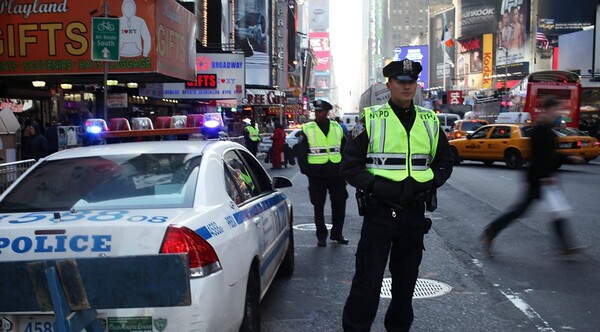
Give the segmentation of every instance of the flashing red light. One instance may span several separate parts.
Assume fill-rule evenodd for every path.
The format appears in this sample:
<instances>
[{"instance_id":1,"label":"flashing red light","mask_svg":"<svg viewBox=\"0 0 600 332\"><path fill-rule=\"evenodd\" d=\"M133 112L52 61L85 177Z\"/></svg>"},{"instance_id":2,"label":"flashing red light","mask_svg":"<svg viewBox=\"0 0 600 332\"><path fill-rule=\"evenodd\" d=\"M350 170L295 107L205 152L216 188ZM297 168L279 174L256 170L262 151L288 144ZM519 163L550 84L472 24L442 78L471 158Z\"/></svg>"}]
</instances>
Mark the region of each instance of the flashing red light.
<instances>
[{"instance_id":1,"label":"flashing red light","mask_svg":"<svg viewBox=\"0 0 600 332\"><path fill-rule=\"evenodd\" d=\"M189 260L189 267L191 271L191 277L204 277L222 269L218 256L211 245L197 233L186 227L176 225L172 225L167 228L165 237L161 246L160 253L170 254L175 253L187 253Z\"/></svg>"},{"instance_id":2,"label":"flashing red light","mask_svg":"<svg viewBox=\"0 0 600 332\"><path fill-rule=\"evenodd\" d=\"M577 141L577 147L580 147L578 148L582 147L582 142L581 141Z\"/></svg>"}]
</instances>

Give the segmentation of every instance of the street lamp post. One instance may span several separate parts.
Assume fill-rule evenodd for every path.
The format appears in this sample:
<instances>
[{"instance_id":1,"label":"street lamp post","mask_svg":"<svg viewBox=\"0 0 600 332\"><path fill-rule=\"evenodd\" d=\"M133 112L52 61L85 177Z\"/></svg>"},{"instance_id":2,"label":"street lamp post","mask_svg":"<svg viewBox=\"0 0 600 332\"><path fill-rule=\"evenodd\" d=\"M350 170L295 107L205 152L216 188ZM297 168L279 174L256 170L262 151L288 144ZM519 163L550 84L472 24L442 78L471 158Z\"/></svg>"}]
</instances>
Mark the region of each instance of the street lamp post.
<instances>
[{"instance_id":1,"label":"street lamp post","mask_svg":"<svg viewBox=\"0 0 600 332\"><path fill-rule=\"evenodd\" d=\"M505 110L508 110L508 82L508 48L502 46L498 48L501 50L504 50L505 57L504 66L505 64L504 77L504 89L503 98L504 106Z\"/></svg>"}]
</instances>

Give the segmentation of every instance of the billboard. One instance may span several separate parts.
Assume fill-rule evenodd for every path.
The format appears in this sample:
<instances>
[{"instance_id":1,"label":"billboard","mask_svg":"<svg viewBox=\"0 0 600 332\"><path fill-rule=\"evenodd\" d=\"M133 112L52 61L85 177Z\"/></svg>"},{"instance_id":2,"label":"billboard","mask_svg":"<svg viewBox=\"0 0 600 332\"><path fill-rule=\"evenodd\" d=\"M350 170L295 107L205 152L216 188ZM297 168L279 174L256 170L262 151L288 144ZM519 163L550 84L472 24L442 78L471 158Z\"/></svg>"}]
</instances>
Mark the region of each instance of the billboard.
<instances>
[{"instance_id":1,"label":"billboard","mask_svg":"<svg viewBox=\"0 0 600 332\"><path fill-rule=\"evenodd\" d=\"M456 3L458 26L457 24L456 35L459 38L469 37L486 33L492 33L497 30L498 18L502 15L497 8L499 0L457 0ZM519 0L509 0L512 2L516 2Z\"/></svg>"},{"instance_id":2,"label":"billboard","mask_svg":"<svg viewBox=\"0 0 600 332\"><path fill-rule=\"evenodd\" d=\"M445 42L447 36L450 40L454 40L454 25L455 10L451 9L435 14L430 17L430 32L429 50L430 54L429 59L429 88L438 88L446 90L446 87L452 86L454 81L455 55L455 45Z\"/></svg>"},{"instance_id":3,"label":"billboard","mask_svg":"<svg viewBox=\"0 0 600 332\"><path fill-rule=\"evenodd\" d=\"M241 100L244 95L244 54L218 53L202 53L196 55L196 74L195 79L185 83L163 83L163 98L176 99L207 99L211 100L226 99L234 99Z\"/></svg>"},{"instance_id":4,"label":"billboard","mask_svg":"<svg viewBox=\"0 0 600 332\"><path fill-rule=\"evenodd\" d=\"M530 0L501 0L498 12L502 14L498 22L498 27L496 31L496 65L498 66L530 61Z\"/></svg>"},{"instance_id":5,"label":"billboard","mask_svg":"<svg viewBox=\"0 0 600 332\"><path fill-rule=\"evenodd\" d=\"M329 32L309 32L308 36L309 40L310 47L312 48L317 60L317 64L315 67L315 71L328 71L330 68L330 62L331 52L330 45Z\"/></svg>"},{"instance_id":6,"label":"billboard","mask_svg":"<svg viewBox=\"0 0 600 332\"><path fill-rule=\"evenodd\" d=\"M482 35L458 39L458 46L456 70L456 86L460 89L467 90L492 89L493 61L493 53L494 47L492 34L486 34Z\"/></svg>"},{"instance_id":7,"label":"billboard","mask_svg":"<svg viewBox=\"0 0 600 332\"><path fill-rule=\"evenodd\" d=\"M559 35L578 31L586 27L595 25L596 0L538 0L538 30L546 35Z\"/></svg>"},{"instance_id":8,"label":"billboard","mask_svg":"<svg viewBox=\"0 0 600 332\"><path fill-rule=\"evenodd\" d=\"M239 49L242 40L247 39L254 51L254 55L246 58L246 84L255 85L271 86L271 62L270 55L272 46L271 43L271 28L268 3L267 0L245 0L243 1L236 1L234 10L235 16L234 28L235 44Z\"/></svg>"},{"instance_id":9,"label":"billboard","mask_svg":"<svg viewBox=\"0 0 600 332\"><path fill-rule=\"evenodd\" d=\"M308 26L310 30L317 31L323 31L329 29L329 0L310 0L309 5L309 24Z\"/></svg>"},{"instance_id":10,"label":"billboard","mask_svg":"<svg viewBox=\"0 0 600 332\"><path fill-rule=\"evenodd\" d=\"M92 60L92 15L103 16L103 1L82 1L72 6L67 6L67 0L60 2L45 0L38 0L33 4L28 0L3 1L0 8L0 75L9 76L81 74L102 74L104 67L104 62ZM108 62L108 73L137 74L154 73L163 75L165 81L193 79L195 75L194 66L196 25L194 15L176 2L168 0L109 0L110 15L119 17L119 61ZM33 5L37 6L35 10L31 10ZM113 25L105 28L117 28Z\"/></svg>"},{"instance_id":11,"label":"billboard","mask_svg":"<svg viewBox=\"0 0 600 332\"><path fill-rule=\"evenodd\" d=\"M393 61L398 61L404 59L409 59L413 61L421 63L423 69L422 70L417 81L422 87L424 89L428 89L429 87L428 83L429 79L428 46L424 45L418 46L408 46L396 47L394 51Z\"/></svg>"}]
</instances>

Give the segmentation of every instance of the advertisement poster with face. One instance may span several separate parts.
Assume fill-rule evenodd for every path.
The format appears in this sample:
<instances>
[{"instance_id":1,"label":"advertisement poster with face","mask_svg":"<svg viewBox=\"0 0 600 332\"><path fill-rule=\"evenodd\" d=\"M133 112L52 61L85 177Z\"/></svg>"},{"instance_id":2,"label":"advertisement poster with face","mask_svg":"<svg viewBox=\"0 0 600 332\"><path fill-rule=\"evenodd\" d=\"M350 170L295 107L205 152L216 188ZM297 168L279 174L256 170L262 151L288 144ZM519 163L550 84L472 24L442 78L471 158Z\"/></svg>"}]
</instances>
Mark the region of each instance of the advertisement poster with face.
<instances>
[{"instance_id":1,"label":"advertisement poster with face","mask_svg":"<svg viewBox=\"0 0 600 332\"><path fill-rule=\"evenodd\" d=\"M455 65L454 18L455 10L451 9L431 16L430 23L430 50L430 71L429 88L439 88L445 90L453 85Z\"/></svg>"},{"instance_id":2,"label":"advertisement poster with face","mask_svg":"<svg viewBox=\"0 0 600 332\"><path fill-rule=\"evenodd\" d=\"M529 30L530 24L529 20L530 14L530 0L502 0L499 10L498 25L496 33L496 41L497 45L496 58L496 65L505 65L520 62L529 61L530 55L530 47Z\"/></svg>"},{"instance_id":3,"label":"advertisement poster with face","mask_svg":"<svg viewBox=\"0 0 600 332\"><path fill-rule=\"evenodd\" d=\"M254 55L246 58L246 83L257 85L270 85L270 60L269 55L271 47L270 32L270 25L268 12L268 8L266 0L241 0L235 2L235 43L237 48L246 38L252 47Z\"/></svg>"}]
</instances>

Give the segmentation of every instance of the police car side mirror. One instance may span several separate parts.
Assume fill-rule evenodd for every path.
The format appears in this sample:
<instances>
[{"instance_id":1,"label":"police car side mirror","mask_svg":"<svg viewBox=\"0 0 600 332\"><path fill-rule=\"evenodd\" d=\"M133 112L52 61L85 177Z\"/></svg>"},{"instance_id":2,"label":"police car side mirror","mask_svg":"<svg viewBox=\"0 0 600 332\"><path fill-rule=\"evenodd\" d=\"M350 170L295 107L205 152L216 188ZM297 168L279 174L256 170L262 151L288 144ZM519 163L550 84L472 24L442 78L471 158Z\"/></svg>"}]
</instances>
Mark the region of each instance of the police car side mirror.
<instances>
[{"instance_id":1,"label":"police car side mirror","mask_svg":"<svg viewBox=\"0 0 600 332\"><path fill-rule=\"evenodd\" d=\"M276 176L274 177L273 178L273 184L272 182L273 189L283 188L288 187L292 187L292 183L288 178L281 176Z\"/></svg>"}]
</instances>

